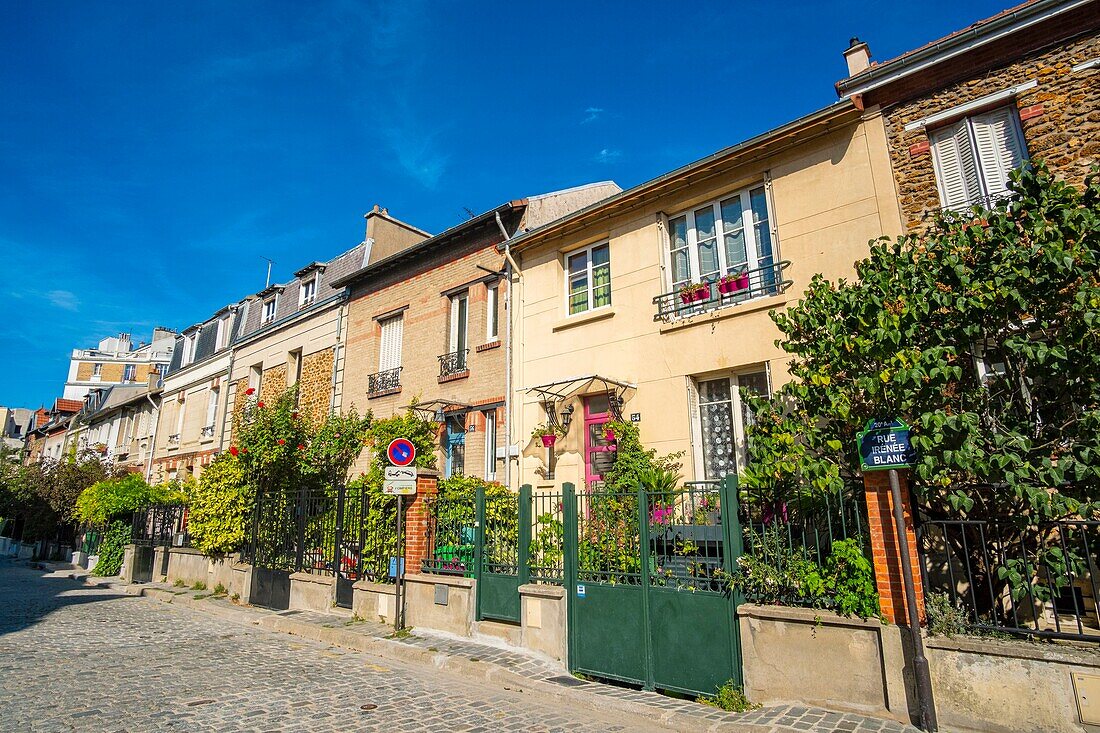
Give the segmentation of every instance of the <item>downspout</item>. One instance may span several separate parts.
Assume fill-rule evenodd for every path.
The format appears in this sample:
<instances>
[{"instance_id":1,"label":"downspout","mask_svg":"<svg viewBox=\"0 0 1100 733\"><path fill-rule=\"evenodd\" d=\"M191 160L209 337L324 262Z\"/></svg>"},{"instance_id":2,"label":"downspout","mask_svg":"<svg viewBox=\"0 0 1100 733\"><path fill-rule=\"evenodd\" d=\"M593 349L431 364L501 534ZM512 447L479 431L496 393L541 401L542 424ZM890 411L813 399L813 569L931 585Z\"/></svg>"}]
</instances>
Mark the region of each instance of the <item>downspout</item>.
<instances>
[{"instance_id":1,"label":"downspout","mask_svg":"<svg viewBox=\"0 0 1100 733\"><path fill-rule=\"evenodd\" d=\"M342 334L344 315L344 309L349 300L348 288L345 288L344 296L339 306L337 314L336 331L336 343L334 347L330 401L330 414L334 414L338 412L336 402L340 356L343 347Z\"/></svg>"},{"instance_id":2,"label":"downspout","mask_svg":"<svg viewBox=\"0 0 1100 733\"><path fill-rule=\"evenodd\" d=\"M513 418L512 391L512 305L513 271L518 281L523 276L510 251L510 237L503 223L498 210L494 217L504 239L505 274L508 285L505 292L504 304L506 312L505 356L505 391L506 435L506 460L507 484L510 490L515 490L515 483L512 470L512 436ZM517 478L519 472L517 458Z\"/></svg>"},{"instance_id":3,"label":"downspout","mask_svg":"<svg viewBox=\"0 0 1100 733\"><path fill-rule=\"evenodd\" d=\"M149 455L147 460L146 475L146 483L151 482L151 468L155 451L156 439L159 426L159 405L153 400L151 395L147 392L146 397L153 409L154 418L153 431L150 443Z\"/></svg>"}]
</instances>

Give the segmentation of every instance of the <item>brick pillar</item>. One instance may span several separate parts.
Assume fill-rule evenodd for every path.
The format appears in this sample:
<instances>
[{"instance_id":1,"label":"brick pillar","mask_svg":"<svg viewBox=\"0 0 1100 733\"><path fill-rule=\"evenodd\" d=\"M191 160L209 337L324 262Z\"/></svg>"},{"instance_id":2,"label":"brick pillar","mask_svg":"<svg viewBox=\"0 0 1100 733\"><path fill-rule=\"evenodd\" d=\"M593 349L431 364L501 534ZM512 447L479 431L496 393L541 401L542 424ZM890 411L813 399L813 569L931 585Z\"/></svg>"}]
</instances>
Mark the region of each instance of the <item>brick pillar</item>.
<instances>
[{"instance_id":1,"label":"brick pillar","mask_svg":"<svg viewBox=\"0 0 1100 733\"><path fill-rule=\"evenodd\" d=\"M893 503L888 471L868 471L863 474L875 575L882 613L885 620L891 623L907 625L906 602L900 553L893 511ZM921 569L911 511L908 487L908 471L898 470L905 525L905 540L908 546L920 620L924 622L925 613Z\"/></svg>"},{"instance_id":2,"label":"brick pillar","mask_svg":"<svg viewBox=\"0 0 1100 733\"><path fill-rule=\"evenodd\" d=\"M427 558L429 515L427 503L437 492L438 476L420 474L417 479L417 493L410 505L408 497L403 498L406 504L405 519L405 568L407 574L421 572L422 561Z\"/></svg>"}]
</instances>

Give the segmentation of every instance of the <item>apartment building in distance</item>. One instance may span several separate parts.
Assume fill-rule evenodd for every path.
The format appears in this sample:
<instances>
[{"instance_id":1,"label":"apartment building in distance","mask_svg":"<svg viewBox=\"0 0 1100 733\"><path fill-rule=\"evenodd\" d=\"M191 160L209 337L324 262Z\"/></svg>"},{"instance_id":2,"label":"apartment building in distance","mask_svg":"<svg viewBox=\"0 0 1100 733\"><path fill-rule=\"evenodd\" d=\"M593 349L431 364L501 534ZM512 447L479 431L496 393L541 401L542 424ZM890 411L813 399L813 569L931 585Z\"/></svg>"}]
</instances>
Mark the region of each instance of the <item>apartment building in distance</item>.
<instances>
[{"instance_id":1,"label":"apartment building in distance","mask_svg":"<svg viewBox=\"0 0 1100 733\"><path fill-rule=\"evenodd\" d=\"M0 407L0 442L10 457L16 458L20 456L28 433L36 426L35 411L25 408L16 408Z\"/></svg>"},{"instance_id":2,"label":"apartment building in distance","mask_svg":"<svg viewBox=\"0 0 1100 733\"><path fill-rule=\"evenodd\" d=\"M152 477L160 481L175 477L183 472L198 476L220 451L224 435L221 429L229 406L227 383L233 359L232 344L240 335L247 318L248 300L230 304L213 313L208 319L183 330L176 338L171 362L163 378L159 392L160 418L155 435Z\"/></svg>"},{"instance_id":3,"label":"apartment building in distance","mask_svg":"<svg viewBox=\"0 0 1100 733\"><path fill-rule=\"evenodd\" d=\"M57 398L51 408L36 411L36 426L28 433L25 444L24 463L28 464L47 459L60 460L67 448L68 428L73 417L83 409L84 401L61 398Z\"/></svg>"},{"instance_id":4,"label":"apartment building in distance","mask_svg":"<svg viewBox=\"0 0 1100 733\"><path fill-rule=\"evenodd\" d=\"M413 407L441 425L436 463L441 475L467 474L505 482L510 430L505 408L508 393L507 302L509 297L504 258L497 246L519 232L534 228L620 191L614 183L604 182L505 203L387 257L378 258L333 284L348 287L347 348L343 371L342 402L383 419Z\"/></svg>"},{"instance_id":5,"label":"apartment building in distance","mask_svg":"<svg viewBox=\"0 0 1100 733\"><path fill-rule=\"evenodd\" d=\"M82 408L69 422L67 441L78 452L91 451L117 465L148 477L151 464L153 441L159 410L159 374L151 373L146 384L112 385L91 390L86 397Z\"/></svg>"},{"instance_id":6,"label":"apartment building in distance","mask_svg":"<svg viewBox=\"0 0 1100 733\"><path fill-rule=\"evenodd\" d=\"M151 341L133 344L130 334L123 333L101 340L97 347L89 349L74 349L70 358L70 366L63 394L65 399L82 401L89 390L114 384L146 384L150 373L162 374L170 363L176 336L175 332L165 328L156 327L153 332Z\"/></svg>"}]
</instances>

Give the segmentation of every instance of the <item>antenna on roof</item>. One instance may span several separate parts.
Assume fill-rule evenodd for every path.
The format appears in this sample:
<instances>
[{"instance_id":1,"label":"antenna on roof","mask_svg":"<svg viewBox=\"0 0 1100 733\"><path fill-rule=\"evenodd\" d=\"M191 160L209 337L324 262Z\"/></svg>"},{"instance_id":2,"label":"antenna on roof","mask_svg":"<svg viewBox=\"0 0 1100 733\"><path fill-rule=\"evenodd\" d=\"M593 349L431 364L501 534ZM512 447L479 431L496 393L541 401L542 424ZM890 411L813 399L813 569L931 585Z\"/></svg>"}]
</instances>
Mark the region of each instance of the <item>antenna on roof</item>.
<instances>
[{"instance_id":1,"label":"antenna on roof","mask_svg":"<svg viewBox=\"0 0 1100 733\"><path fill-rule=\"evenodd\" d=\"M265 288L270 287L271 268L274 263L274 261L267 257L261 256L261 259L265 259L268 263L267 268L267 273L266 277Z\"/></svg>"},{"instance_id":2,"label":"antenna on roof","mask_svg":"<svg viewBox=\"0 0 1100 733\"><path fill-rule=\"evenodd\" d=\"M467 207L463 207L464 210L467 214L470 219L476 218L477 214L474 211Z\"/></svg>"}]
</instances>

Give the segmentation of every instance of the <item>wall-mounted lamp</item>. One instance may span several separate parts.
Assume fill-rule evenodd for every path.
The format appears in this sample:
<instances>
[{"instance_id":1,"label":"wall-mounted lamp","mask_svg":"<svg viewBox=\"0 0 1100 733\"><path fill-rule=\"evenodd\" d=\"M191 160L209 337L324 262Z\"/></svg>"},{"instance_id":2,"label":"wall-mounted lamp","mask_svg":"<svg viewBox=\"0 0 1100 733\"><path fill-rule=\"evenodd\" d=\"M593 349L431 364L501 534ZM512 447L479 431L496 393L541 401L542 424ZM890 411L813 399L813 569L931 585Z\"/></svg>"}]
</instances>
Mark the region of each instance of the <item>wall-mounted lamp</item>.
<instances>
[{"instance_id":1,"label":"wall-mounted lamp","mask_svg":"<svg viewBox=\"0 0 1100 733\"><path fill-rule=\"evenodd\" d=\"M571 422L574 409L573 405L570 405L560 412L560 421L563 432L568 432L569 426Z\"/></svg>"},{"instance_id":2,"label":"wall-mounted lamp","mask_svg":"<svg viewBox=\"0 0 1100 733\"><path fill-rule=\"evenodd\" d=\"M434 414L434 421L441 424L445 422L445 415L442 407L437 407L437 408Z\"/></svg>"}]
</instances>

